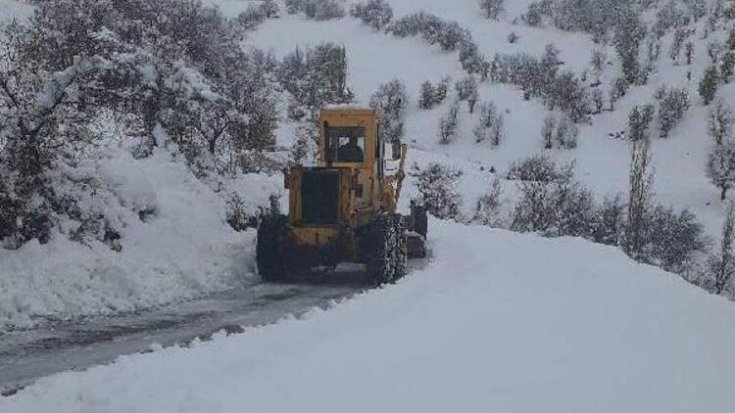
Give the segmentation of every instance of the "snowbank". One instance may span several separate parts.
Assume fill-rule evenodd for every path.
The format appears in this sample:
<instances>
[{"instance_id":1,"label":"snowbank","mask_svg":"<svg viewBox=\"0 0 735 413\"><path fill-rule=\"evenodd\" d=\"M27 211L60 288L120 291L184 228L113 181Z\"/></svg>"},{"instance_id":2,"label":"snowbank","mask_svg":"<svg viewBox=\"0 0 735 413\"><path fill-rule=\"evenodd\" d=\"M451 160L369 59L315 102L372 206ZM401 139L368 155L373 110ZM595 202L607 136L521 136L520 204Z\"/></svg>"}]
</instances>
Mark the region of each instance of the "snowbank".
<instances>
[{"instance_id":1,"label":"snowbank","mask_svg":"<svg viewBox=\"0 0 735 413\"><path fill-rule=\"evenodd\" d=\"M115 252L106 245L92 240L85 245L68 240L68 236L57 233L47 246L32 242L17 251L0 249L0 333L5 327L29 327L40 318L66 318L86 315L134 310L242 286L254 278L254 231L239 233L231 229L226 221L225 199L192 175L181 158L159 149L147 159L135 160L126 149L107 148L106 158L71 172L100 180L103 187L110 189L111 195L101 193L89 199L92 209L103 211L123 235L121 252ZM257 209L258 205L268 205L268 195L279 192L281 180L263 175L249 175L228 184L234 191L242 195L247 209ZM137 214L150 211L150 216L141 220Z\"/></svg>"},{"instance_id":2,"label":"snowbank","mask_svg":"<svg viewBox=\"0 0 735 413\"><path fill-rule=\"evenodd\" d=\"M709 295L656 268L636 264L616 250L574 239L550 240L475 227L431 221L434 261L396 285L370 292L325 311L314 311L301 320L290 320L227 337L221 335L209 342L121 358L117 363L83 372L67 373L43 379L13 397L0 399L0 411L7 412L285 412L289 411L354 412L399 411L425 412L472 411L529 412L730 412L735 401L731 386L735 381L735 308L723 299Z\"/></svg>"}]
</instances>

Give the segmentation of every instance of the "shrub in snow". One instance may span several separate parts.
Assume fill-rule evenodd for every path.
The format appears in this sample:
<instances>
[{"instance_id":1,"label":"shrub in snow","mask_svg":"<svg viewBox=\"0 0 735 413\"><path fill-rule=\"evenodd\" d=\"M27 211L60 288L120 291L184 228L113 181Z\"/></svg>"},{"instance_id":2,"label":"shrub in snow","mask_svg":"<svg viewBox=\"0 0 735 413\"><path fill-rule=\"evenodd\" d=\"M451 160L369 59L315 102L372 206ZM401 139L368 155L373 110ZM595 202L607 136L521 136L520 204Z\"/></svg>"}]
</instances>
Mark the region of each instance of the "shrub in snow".
<instances>
[{"instance_id":1,"label":"shrub in snow","mask_svg":"<svg viewBox=\"0 0 735 413\"><path fill-rule=\"evenodd\" d=\"M706 169L707 176L714 185L720 189L721 193L721 200L725 200L728 191L735 182L735 142L729 139L724 139L721 144L714 145L707 162Z\"/></svg>"},{"instance_id":2,"label":"shrub in snow","mask_svg":"<svg viewBox=\"0 0 735 413\"><path fill-rule=\"evenodd\" d=\"M594 72L599 75L604 69L605 65L607 61L607 54L603 50L599 49L594 49L591 56L590 60L590 64Z\"/></svg>"},{"instance_id":3,"label":"shrub in snow","mask_svg":"<svg viewBox=\"0 0 735 413\"><path fill-rule=\"evenodd\" d=\"M687 38L690 34L689 29L681 27L675 30L674 34L674 38L671 45L669 56L673 61L677 61L681 53L682 48Z\"/></svg>"},{"instance_id":4,"label":"shrub in snow","mask_svg":"<svg viewBox=\"0 0 735 413\"><path fill-rule=\"evenodd\" d=\"M425 109L430 109L442 103L446 99L448 91L449 78L444 78L440 83L435 86L429 81L422 83L420 92L419 101L418 103L420 108Z\"/></svg>"},{"instance_id":5,"label":"shrub in snow","mask_svg":"<svg viewBox=\"0 0 735 413\"><path fill-rule=\"evenodd\" d=\"M511 32L507 37L507 39L508 43L513 44L515 44L519 39L520 38L518 34L514 32Z\"/></svg>"},{"instance_id":6,"label":"shrub in snow","mask_svg":"<svg viewBox=\"0 0 735 413\"><path fill-rule=\"evenodd\" d=\"M708 133L714 140L717 145L721 145L727 139L732 137L733 129L735 125L735 112L731 106L727 104L722 100L718 100L714 106L708 111L708 120L707 129Z\"/></svg>"},{"instance_id":7,"label":"shrub in snow","mask_svg":"<svg viewBox=\"0 0 735 413\"><path fill-rule=\"evenodd\" d=\"M409 15L393 22L387 29L392 34L399 37L407 37L420 35L431 44L438 44L444 51L454 51L464 43L472 42L471 36L469 31L463 28L457 23L443 20L435 15L421 11L421 12Z\"/></svg>"},{"instance_id":8,"label":"shrub in snow","mask_svg":"<svg viewBox=\"0 0 735 413\"><path fill-rule=\"evenodd\" d=\"M523 181L519 183L520 198L514 209L510 229L522 232L539 232L547 236L575 236L590 237L594 230L596 217L593 199L590 191L584 188L574 180L573 166L568 166L554 171L555 179L547 181Z\"/></svg>"},{"instance_id":9,"label":"shrub in snow","mask_svg":"<svg viewBox=\"0 0 735 413\"><path fill-rule=\"evenodd\" d=\"M470 75L480 75L483 80L488 79L490 68L490 63L486 60L485 56L480 53L478 45L471 41L466 41L461 44L459 58L463 69Z\"/></svg>"},{"instance_id":10,"label":"shrub in snow","mask_svg":"<svg viewBox=\"0 0 735 413\"><path fill-rule=\"evenodd\" d=\"M502 200L502 188L500 180L501 179L495 178L487 192L481 196L476 205L473 221L483 225L494 227L503 227L504 223L501 216Z\"/></svg>"},{"instance_id":11,"label":"shrub in snow","mask_svg":"<svg viewBox=\"0 0 735 413\"><path fill-rule=\"evenodd\" d=\"M494 103L491 102L481 105L479 121L473 131L477 143L489 140L493 146L499 146L503 137L504 125L504 115L498 111Z\"/></svg>"},{"instance_id":12,"label":"shrub in snow","mask_svg":"<svg viewBox=\"0 0 735 413\"><path fill-rule=\"evenodd\" d=\"M344 3L342 0L286 0L285 2L286 8L288 13L293 14L300 12L305 14L309 18L317 20L325 20L336 19L344 17L346 13Z\"/></svg>"},{"instance_id":13,"label":"shrub in snow","mask_svg":"<svg viewBox=\"0 0 735 413\"><path fill-rule=\"evenodd\" d=\"M381 129L383 138L385 142L400 142L403 136L403 130L405 114L408 104L408 98L404 84L400 81L396 79L386 84L381 85L376 93L371 97L370 106L377 109L381 117Z\"/></svg>"},{"instance_id":14,"label":"shrub in snow","mask_svg":"<svg viewBox=\"0 0 735 413\"><path fill-rule=\"evenodd\" d=\"M558 108L565 112L573 123L586 122L591 112L590 105L590 97L589 92L585 85L571 72L566 71L556 76L554 76L551 85L552 86L545 99L550 109Z\"/></svg>"},{"instance_id":15,"label":"shrub in snow","mask_svg":"<svg viewBox=\"0 0 735 413\"><path fill-rule=\"evenodd\" d=\"M688 209L677 213L670 208L657 206L650 211L647 219L648 235L645 261L655 264L670 272L679 273L684 273L696 254L703 252L707 243L704 236L701 224L697 222L696 218Z\"/></svg>"},{"instance_id":16,"label":"shrub in snow","mask_svg":"<svg viewBox=\"0 0 735 413\"><path fill-rule=\"evenodd\" d=\"M458 116L459 112L459 102L455 102L450 105L448 112L440 118L438 135L440 144L449 144L456 140L457 129L459 124Z\"/></svg>"},{"instance_id":17,"label":"shrub in snow","mask_svg":"<svg viewBox=\"0 0 735 413\"><path fill-rule=\"evenodd\" d=\"M658 115L660 130L660 136L664 138L668 137L670 132L679 122L690 107L689 96L687 91L684 87L680 89L672 88L667 90L661 100Z\"/></svg>"},{"instance_id":18,"label":"shrub in snow","mask_svg":"<svg viewBox=\"0 0 735 413\"><path fill-rule=\"evenodd\" d=\"M458 191L458 184L462 173L461 171L448 166L436 163L428 164L426 169L418 171L415 175L417 188L422 197L423 204L426 206L429 213L441 219L453 219L458 217L461 201L461 197Z\"/></svg>"},{"instance_id":19,"label":"shrub in snow","mask_svg":"<svg viewBox=\"0 0 735 413\"><path fill-rule=\"evenodd\" d=\"M501 14L505 11L504 0L479 0L481 10L482 10L486 18L494 20L498 20Z\"/></svg>"},{"instance_id":20,"label":"shrub in snow","mask_svg":"<svg viewBox=\"0 0 735 413\"><path fill-rule=\"evenodd\" d=\"M711 255L708 261L708 271L700 278L699 283L702 287L716 294L721 294L735 291L735 251L732 246L735 240L735 206L730 203L723 225L721 242L719 248L715 253Z\"/></svg>"},{"instance_id":21,"label":"shrub in snow","mask_svg":"<svg viewBox=\"0 0 735 413\"><path fill-rule=\"evenodd\" d=\"M455 88L457 96L460 101L466 101L468 105L470 113L473 113L476 104L479 98L478 88L478 84L477 79L471 75L459 81L455 84Z\"/></svg>"},{"instance_id":22,"label":"shrub in snow","mask_svg":"<svg viewBox=\"0 0 735 413\"><path fill-rule=\"evenodd\" d=\"M377 30L380 30L389 24L393 17L393 10L389 4L382 0L369 0L366 2L361 2L354 5L351 10L351 15L362 20L363 23L372 27Z\"/></svg>"},{"instance_id":23,"label":"shrub in snow","mask_svg":"<svg viewBox=\"0 0 735 413\"><path fill-rule=\"evenodd\" d=\"M604 95L603 91L599 88L594 88L591 92L590 97L592 108L592 114L598 114L602 113L604 106Z\"/></svg>"},{"instance_id":24,"label":"shrub in snow","mask_svg":"<svg viewBox=\"0 0 735 413\"><path fill-rule=\"evenodd\" d=\"M722 81L726 83L729 83L734 72L735 68L735 51L730 50L724 54L721 60L720 69L720 73Z\"/></svg>"},{"instance_id":25,"label":"shrub in snow","mask_svg":"<svg viewBox=\"0 0 735 413\"><path fill-rule=\"evenodd\" d=\"M637 141L649 139L649 130L655 111L653 104L647 104L642 106L635 106L631 111L629 115L628 130L628 136L631 141Z\"/></svg>"},{"instance_id":26,"label":"shrub in snow","mask_svg":"<svg viewBox=\"0 0 735 413\"><path fill-rule=\"evenodd\" d=\"M591 240L597 243L608 245L619 245L624 231L626 206L619 195L612 198L607 198L603 201L602 205L597 208L596 218L592 234Z\"/></svg>"},{"instance_id":27,"label":"shrub in snow","mask_svg":"<svg viewBox=\"0 0 735 413\"><path fill-rule=\"evenodd\" d=\"M523 20L531 27L537 27L543 24L544 16L550 15L551 9L552 4L550 0L541 0L532 2L529 6L527 12L522 15Z\"/></svg>"},{"instance_id":28,"label":"shrub in snow","mask_svg":"<svg viewBox=\"0 0 735 413\"><path fill-rule=\"evenodd\" d=\"M527 181L550 182L562 178L562 171L558 170L556 165L551 159L544 155L537 155L518 161L512 162L506 175L508 180Z\"/></svg>"},{"instance_id":29,"label":"shrub in snow","mask_svg":"<svg viewBox=\"0 0 735 413\"><path fill-rule=\"evenodd\" d=\"M716 66L711 66L706 70L704 75L699 85L698 91L702 99L704 105L708 105L714 98L717 91L719 81L720 77L718 70Z\"/></svg>"},{"instance_id":30,"label":"shrub in snow","mask_svg":"<svg viewBox=\"0 0 735 413\"><path fill-rule=\"evenodd\" d=\"M577 139L579 132L577 127L568 116L563 116L558 119L550 113L544 120L542 127L541 133L545 149L559 148L574 149L577 145Z\"/></svg>"}]
</instances>

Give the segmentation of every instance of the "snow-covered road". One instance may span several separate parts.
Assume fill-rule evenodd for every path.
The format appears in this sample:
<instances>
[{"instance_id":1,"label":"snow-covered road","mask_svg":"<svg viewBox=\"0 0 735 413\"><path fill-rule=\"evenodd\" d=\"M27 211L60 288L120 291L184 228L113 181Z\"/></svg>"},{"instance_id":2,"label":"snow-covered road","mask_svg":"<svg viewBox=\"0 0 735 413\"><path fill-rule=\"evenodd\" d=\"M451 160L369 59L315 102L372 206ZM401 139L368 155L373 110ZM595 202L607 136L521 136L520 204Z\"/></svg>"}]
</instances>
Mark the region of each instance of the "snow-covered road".
<instances>
[{"instance_id":1,"label":"snow-covered road","mask_svg":"<svg viewBox=\"0 0 735 413\"><path fill-rule=\"evenodd\" d=\"M112 317L96 317L80 320L53 323L34 329L0 334L0 394L10 394L40 377L71 369L78 370L109 362L121 355L147 351L154 347L188 343L195 339L206 340L216 331L242 332L242 328L272 323L286 316L297 316L315 307L324 308L329 306L335 301L352 295L366 288L363 284L343 284L327 285L275 284L260 284L183 303L166 306L158 309Z\"/></svg>"},{"instance_id":2,"label":"snow-covered road","mask_svg":"<svg viewBox=\"0 0 735 413\"><path fill-rule=\"evenodd\" d=\"M302 317L232 335L215 334L210 341L119 358L114 364L44 378L13 396L0 399L2 413L69 412L140 413L223 412L495 412L518 413L555 412L725 413L733 411L735 374L735 306L723 298L713 296L660 269L633 262L618 250L577 239L550 239L432 220L430 239L434 254L431 263L392 286L365 292L326 311L313 310Z\"/></svg>"}]
</instances>

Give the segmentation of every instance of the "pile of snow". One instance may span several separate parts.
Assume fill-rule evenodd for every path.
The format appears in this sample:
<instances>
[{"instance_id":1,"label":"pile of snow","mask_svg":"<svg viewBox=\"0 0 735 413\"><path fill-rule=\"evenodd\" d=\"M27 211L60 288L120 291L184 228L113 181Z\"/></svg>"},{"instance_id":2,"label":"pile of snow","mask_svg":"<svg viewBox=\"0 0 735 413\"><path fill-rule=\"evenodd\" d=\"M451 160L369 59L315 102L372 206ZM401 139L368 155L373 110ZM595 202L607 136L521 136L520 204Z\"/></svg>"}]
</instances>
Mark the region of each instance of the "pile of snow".
<instances>
[{"instance_id":1,"label":"pile of snow","mask_svg":"<svg viewBox=\"0 0 735 413\"><path fill-rule=\"evenodd\" d=\"M276 412L299 411L344 412L408 411L425 412L470 411L535 412L547 411L602 412L729 412L735 402L731 384L735 383L735 309L724 299L710 295L661 270L634 263L617 250L574 239L551 240L470 226L431 221L433 257L428 266L389 288L374 290L326 311L315 310L301 320L291 319L233 336L218 335L213 341L121 358L115 364L47 377L12 397L0 399L0 410L6 413L61 412Z\"/></svg>"},{"instance_id":2,"label":"pile of snow","mask_svg":"<svg viewBox=\"0 0 735 413\"><path fill-rule=\"evenodd\" d=\"M120 253L113 251L109 246L93 240L82 243L69 240L66 234L56 233L48 245L29 242L19 250L0 250L0 328L31 326L39 318L66 318L93 314L129 311L195 297L205 293L240 287L254 279L254 230L238 233L226 223L226 203L224 198L192 175L180 155L165 149L156 150L149 158L137 160L126 149L110 147L104 150L105 157L74 170L80 180L86 177L102 181L99 186L110 189L111 197L102 192L87 200L92 204L88 209L101 211L112 220L112 225L123 234ZM255 212L260 205L268 205L268 194L279 193L280 179L263 175L246 175L231 183L231 188L242 196L247 212ZM142 212L150 214L143 219L138 215Z\"/></svg>"}]
</instances>

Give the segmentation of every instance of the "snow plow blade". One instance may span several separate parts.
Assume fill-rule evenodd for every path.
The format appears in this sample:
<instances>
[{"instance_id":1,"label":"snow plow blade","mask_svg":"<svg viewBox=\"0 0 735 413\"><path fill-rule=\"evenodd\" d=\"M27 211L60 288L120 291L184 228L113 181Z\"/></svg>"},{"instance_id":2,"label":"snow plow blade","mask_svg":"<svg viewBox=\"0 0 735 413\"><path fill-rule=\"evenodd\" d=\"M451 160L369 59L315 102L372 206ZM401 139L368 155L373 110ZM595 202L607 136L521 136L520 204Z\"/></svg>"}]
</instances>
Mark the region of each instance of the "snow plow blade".
<instances>
[{"instance_id":1,"label":"snow plow blade","mask_svg":"<svg viewBox=\"0 0 735 413\"><path fill-rule=\"evenodd\" d=\"M406 233L407 239L407 252L408 258L413 259L426 258L427 254L426 241L424 237L418 233L413 231L409 231Z\"/></svg>"}]
</instances>

